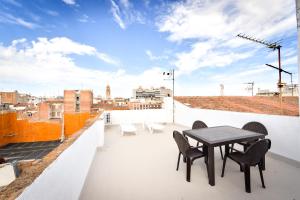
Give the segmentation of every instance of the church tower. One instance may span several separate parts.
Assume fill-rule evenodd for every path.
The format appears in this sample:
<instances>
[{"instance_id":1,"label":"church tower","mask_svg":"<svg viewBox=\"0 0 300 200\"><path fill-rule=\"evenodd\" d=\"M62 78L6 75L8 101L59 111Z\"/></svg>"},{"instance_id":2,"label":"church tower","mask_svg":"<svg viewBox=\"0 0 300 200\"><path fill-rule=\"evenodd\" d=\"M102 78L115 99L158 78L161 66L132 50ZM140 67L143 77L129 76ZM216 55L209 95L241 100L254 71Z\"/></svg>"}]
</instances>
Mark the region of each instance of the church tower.
<instances>
[{"instance_id":1,"label":"church tower","mask_svg":"<svg viewBox=\"0 0 300 200\"><path fill-rule=\"evenodd\" d=\"M109 84L106 86L106 99L111 99L111 92Z\"/></svg>"}]
</instances>

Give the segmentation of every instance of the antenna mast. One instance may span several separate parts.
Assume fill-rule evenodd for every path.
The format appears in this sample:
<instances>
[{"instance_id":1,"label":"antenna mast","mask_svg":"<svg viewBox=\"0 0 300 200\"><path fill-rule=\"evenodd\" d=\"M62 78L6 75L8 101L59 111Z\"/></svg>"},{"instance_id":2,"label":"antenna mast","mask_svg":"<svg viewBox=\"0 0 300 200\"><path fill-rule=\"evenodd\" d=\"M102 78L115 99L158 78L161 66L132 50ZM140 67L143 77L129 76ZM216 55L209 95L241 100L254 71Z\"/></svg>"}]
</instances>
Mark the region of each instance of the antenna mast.
<instances>
[{"instance_id":1,"label":"antenna mast","mask_svg":"<svg viewBox=\"0 0 300 200\"><path fill-rule=\"evenodd\" d=\"M282 114L282 88L283 86L281 74L282 71L281 66L281 55L280 50L282 46L280 45L276 42L268 42L264 40L263 40L248 36L244 34L239 33L237 36L238 37L254 42L264 45L268 48L272 49L273 51L277 50L278 52L278 73L279 79L277 84L279 91L280 104L281 112Z\"/></svg>"},{"instance_id":2,"label":"antenna mast","mask_svg":"<svg viewBox=\"0 0 300 200\"><path fill-rule=\"evenodd\" d=\"M254 93L254 81L246 83L243 84L248 84L246 85L250 86L250 87L252 94L253 97Z\"/></svg>"}]
</instances>

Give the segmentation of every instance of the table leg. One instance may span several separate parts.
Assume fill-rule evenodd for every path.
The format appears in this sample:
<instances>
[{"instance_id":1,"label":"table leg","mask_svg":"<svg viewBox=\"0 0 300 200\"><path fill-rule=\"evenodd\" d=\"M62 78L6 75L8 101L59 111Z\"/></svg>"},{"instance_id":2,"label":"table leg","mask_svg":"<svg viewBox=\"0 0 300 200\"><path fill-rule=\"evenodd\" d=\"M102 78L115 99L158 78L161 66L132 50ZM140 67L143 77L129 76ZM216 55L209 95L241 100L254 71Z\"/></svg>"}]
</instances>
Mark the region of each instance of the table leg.
<instances>
[{"instance_id":1,"label":"table leg","mask_svg":"<svg viewBox=\"0 0 300 200\"><path fill-rule=\"evenodd\" d=\"M210 146L208 146L208 172L209 184L212 186L216 185L215 184L215 173L214 158L214 147Z\"/></svg>"},{"instance_id":2,"label":"table leg","mask_svg":"<svg viewBox=\"0 0 300 200\"><path fill-rule=\"evenodd\" d=\"M250 193L251 192L251 188L250 175L250 166L246 165L245 165L244 169L245 183L245 189L247 193Z\"/></svg>"},{"instance_id":3,"label":"table leg","mask_svg":"<svg viewBox=\"0 0 300 200\"><path fill-rule=\"evenodd\" d=\"M203 146L203 152L205 156L205 159L204 157L205 161L206 165L208 162L208 148L204 143Z\"/></svg>"},{"instance_id":4,"label":"table leg","mask_svg":"<svg viewBox=\"0 0 300 200\"><path fill-rule=\"evenodd\" d=\"M229 144L225 145L225 153L223 161L223 165L222 170L221 177L224 177L225 166L226 164L227 157L229 153L229 145L227 145Z\"/></svg>"}]
</instances>

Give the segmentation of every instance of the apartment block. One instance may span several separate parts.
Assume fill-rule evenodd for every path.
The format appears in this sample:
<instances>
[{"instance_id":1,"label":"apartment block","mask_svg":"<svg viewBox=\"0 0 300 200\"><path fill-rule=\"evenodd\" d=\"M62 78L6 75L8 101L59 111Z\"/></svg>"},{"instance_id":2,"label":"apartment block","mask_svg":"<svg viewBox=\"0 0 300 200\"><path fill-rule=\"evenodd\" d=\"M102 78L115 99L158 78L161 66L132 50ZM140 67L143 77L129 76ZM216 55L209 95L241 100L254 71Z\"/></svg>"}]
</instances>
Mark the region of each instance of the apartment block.
<instances>
[{"instance_id":1,"label":"apartment block","mask_svg":"<svg viewBox=\"0 0 300 200\"><path fill-rule=\"evenodd\" d=\"M145 89L141 87L137 88L139 89L134 89L133 92L133 98L138 99L160 99L164 97L171 97L172 95L172 90L164 87L156 88Z\"/></svg>"},{"instance_id":2,"label":"apartment block","mask_svg":"<svg viewBox=\"0 0 300 200\"><path fill-rule=\"evenodd\" d=\"M162 101L158 100L153 100L137 99L132 99L128 104L129 109L132 110L136 110L153 109L161 109L162 107Z\"/></svg>"},{"instance_id":3,"label":"apartment block","mask_svg":"<svg viewBox=\"0 0 300 200\"><path fill-rule=\"evenodd\" d=\"M90 90L65 90L64 93L64 112L67 113L82 112L86 112L90 113L91 112L91 108L93 104L93 92Z\"/></svg>"},{"instance_id":4,"label":"apartment block","mask_svg":"<svg viewBox=\"0 0 300 200\"><path fill-rule=\"evenodd\" d=\"M0 92L0 104L10 104L14 105L18 103L18 98L19 94L18 91L14 91L12 92Z\"/></svg>"},{"instance_id":5,"label":"apartment block","mask_svg":"<svg viewBox=\"0 0 300 200\"><path fill-rule=\"evenodd\" d=\"M39 102L38 110L38 114L39 120L59 119L63 118L62 117L63 109L63 100L61 99L51 99L44 101L40 103Z\"/></svg>"}]
</instances>

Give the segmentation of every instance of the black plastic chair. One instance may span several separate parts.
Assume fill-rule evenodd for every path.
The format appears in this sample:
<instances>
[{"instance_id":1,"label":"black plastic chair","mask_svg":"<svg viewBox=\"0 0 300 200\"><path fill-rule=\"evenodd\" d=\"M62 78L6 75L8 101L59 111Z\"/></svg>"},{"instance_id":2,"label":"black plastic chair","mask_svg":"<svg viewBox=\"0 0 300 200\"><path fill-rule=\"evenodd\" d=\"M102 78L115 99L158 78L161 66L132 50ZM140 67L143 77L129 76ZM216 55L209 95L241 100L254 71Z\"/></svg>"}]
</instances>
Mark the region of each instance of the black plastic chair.
<instances>
[{"instance_id":1,"label":"black plastic chair","mask_svg":"<svg viewBox=\"0 0 300 200\"><path fill-rule=\"evenodd\" d=\"M257 141L254 143L244 152L234 151L236 152L229 153L229 147L227 146L228 149L225 152L221 177L224 177L224 174L227 157L238 163L243 170L244 171L245 183L245 188L246 192L250 193L251 191L250 174L250 166L254 166L258 165L261 180L262 184L262 187L265 188L265 187L262 169L263 171L263 160L267 152L271 147L271 141L268 139L264 139Z\"/></svg>"},{"instance_id":2,"label":"black plastic chair","mask_svg":"<svg viewBox=\"0 0 300 200\"><path fill-rule=\"evenodd\" d=\"M209 127L202 121L198 120L194 122L192 126L192 129L196 129L207 128ZM221 157L223 160L223 153L221 145L220 147L219 145ZM197 142L197 146L199 146L199 142Z\"/></svg>"},{"instance_id":3,"label":"black plastic chair","mask_svg":"<svg viewBox=\"0 0 300 200\"><path fill-rule=\"evenodd\" d=\"M0 164L2 164L6 162L4 158L2 157L0 157Z\"/></svg>"},{"instance_id":4,"label":"black plastic chair","mask_svg":"<svg viewBox=\"0 0 300 200\"><path fill-rule=\"evenodd\" d=\"M186 159L187 168L186 171L186 179L189 183L190 182L191 166L194 160L198 158L205 157L205 154L196 147L191 147L187 139L182 134L177 131L173 131L173 137L178 147L179 151L179 152L176 171L177 170L178 171L181 154L183 155L184 159Z\"/></svg>"},{"instance_id":5,"label":"black plastic chair","mask_svg":"<svg viewBox=\"0 0 300 200\"><path fill-rule=\"evenodd\" d=\"M251 131L259 133L266 135L268 135L268 132L265 126L262 124L258 122L252 121L254 122L249 122L242 127L242 129ZM253 141L239 142L238 144L242 145L244 150L244 153L248 147L252 144L256 142L258 140L255 140ZM232 144L231 149L231 153L234 149L234 144Z\"/></svg>"}]
</instances>

